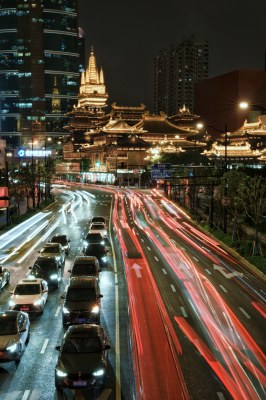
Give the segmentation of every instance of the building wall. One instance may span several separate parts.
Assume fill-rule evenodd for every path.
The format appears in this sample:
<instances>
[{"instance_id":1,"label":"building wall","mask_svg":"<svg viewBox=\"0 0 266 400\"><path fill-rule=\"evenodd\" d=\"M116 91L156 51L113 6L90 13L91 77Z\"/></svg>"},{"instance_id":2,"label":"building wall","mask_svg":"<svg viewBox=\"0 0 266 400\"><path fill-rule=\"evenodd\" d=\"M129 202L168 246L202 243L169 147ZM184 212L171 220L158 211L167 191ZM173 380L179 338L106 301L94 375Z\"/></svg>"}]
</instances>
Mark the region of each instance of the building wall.
<instances>
[{"instance_id":1,"label":"building wall","mask_svg":"<svg viewBox=\"0 0 266 400\"><path fill-rule=\"evenodd\" d=\"M195 112L202 117L206 124L221 130L225 129L226 124L228 131L235 131L241 127L246 119L252 120L256 120L260 111L255 109L243 110L239 109L239 103L244 100L256 105L266 108L266 71L260 70L237 70L197 83L195 90Z\"/></svg>"},{"instance_id":2,"label":"building wall","mask_svg":"<svg viewBox=\"0 0 266 400\"><path fill-rule=\"evenodd\" d=\"M48 134L57 136L65 134L63 127L67 121L65 113L71 110L77 99L80 81L79 67L80 59L78 48L78 29L77 0L66 0L62 2L55 2L51 0L37 0L33 2L29 0L0 0L0 113L0 133L2 137L6 138L9 146L21 145L28 142L28 136L36 136Z\"/></svg>"},{"instance_id":3,"label":"building wall","mask_svg":"<svg viewBox=\"0 0 266 400\"><path fill-rule=\"evenodd\" d=\"M192 36L177 46L173 46L170 50L163 50L154 60L154 113L158 115L162 111L169 116L176 114L177 111L185 105L193 112L194 110L194 87L196 83L208 77L209 57L209 49L207 41L201 41Z\"/></svg>"}]
</instances>

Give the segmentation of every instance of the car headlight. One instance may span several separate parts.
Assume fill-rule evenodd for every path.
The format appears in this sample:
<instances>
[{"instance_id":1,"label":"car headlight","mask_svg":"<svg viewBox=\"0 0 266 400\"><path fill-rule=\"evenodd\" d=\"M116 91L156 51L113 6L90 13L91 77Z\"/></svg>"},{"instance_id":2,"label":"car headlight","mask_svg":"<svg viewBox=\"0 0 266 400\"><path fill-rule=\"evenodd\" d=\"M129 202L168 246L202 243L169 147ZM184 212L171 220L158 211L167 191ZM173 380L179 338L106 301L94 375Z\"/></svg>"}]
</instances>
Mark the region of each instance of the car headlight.
<instances>
[{"instance_id":1,"label":"car headlight","mask_svg":"<svg viewBox=\"0 0 266 400\"><path fill-rule=\"evenodd\" d=\"M58 262L60 260L60 256L57 256L55 257Z\"/></svg>"},{"instance_id":2,"label":"car headlight","mask_svg":"<svg viewBox=\"0 0 266 400\"><path fill-rule=\"evenodd\" d=\"M70 311L65 307L63 307L63 313L65 314L69 314Z\"/></svg>"},{"instance_id":3,"label":"car headlight","mask_svg":"<svg viewBox=\"0 0 266 400\"><path fill-rule=\"evenodd\" d=\"M103 241L101 241L101 245L104 245L106 243Z\"/></svg>"},{"instance_id":4,"label":"car headlight","mask_svg":"<svg viewBox=\"0 0 266 400\"><path fill-rule=\"evenodd\" d=\"M14 352L17 350L17 344L16 343L12 345L8 347L7 346L7 351Z\"/></svg>"},{"instance_id":5,"label":"car headlight","mask_svg":"<svg viewBox=\"0 0 266 400\"><path fill-rule=\"evenodd\" d=\"M50 279L53 280L59 279L58 278L58 274L52 274L51 276L50 274Z\"/></svg>"},{"instance_id":6,"label":"car headlight","mask_svg":"<svg viewBox=\"0 0 266 400\"><path fill-rule=\"evenodd\" d=\"M104 262L107 262L107 257L105 256L100 259Z\"/></svg>"},{"instance_id":7,"label":"car headlight","mask_svg":"<svg viewBox=\"0 0 266 400\"><path fill-rule=\"evenodd\" d=\"M67 373L59 369L56 369L56 375L59 377L66 377L67 375Z\"/></svg>"},{"instance_id":8,"label":"car headlight","mask_svg":"<svg viewBox=\"0 0 266 400\"><path fill-rule=\"evenodd\" d=\"M92 313L97 314L99 313L100 309L101 308L97 305L93 306L93 307L91 311Z\"/></svg>"},{"instance_id":9,"label":"car headlight","mask_svg":"<svg viewBox=\"0 0 266 400\"><path fill-rule=\"evenodd\" d=\"M13 300L9 300L9 305L11 306L15 306L16 304Z\"/></svg>"},{"instance_id":10,"label":"car headlight","mask_svg":"<svg viewBox=\"0 0 266 400\"><path fill-rule=\"evenodd\" d=\"M88 246L90 244L86 241L83 241L83 246Z\"/></svg>"},{"instance_id":11,"label":"car headlight","mask_svg":"<svg viewBox=\"0 0 266 400\"><path fill-rule=\"evenodd\" d=\"M39 300L34 301L34 303L33 303L35 306L43 304L42 303L42 299L37 299Z\"/></svg>"},{"instance_id":12,"label":"car headlight","mask_svg":"<svg viewBox=\"0 0 266 400\"><path fill-rule=\"evenodd\" d=\"M105 374L105 370L104 369L100 369L98 370L94 372L93 371L93 376L97 377L102 376Z\"/></svg>"}]
</instances>

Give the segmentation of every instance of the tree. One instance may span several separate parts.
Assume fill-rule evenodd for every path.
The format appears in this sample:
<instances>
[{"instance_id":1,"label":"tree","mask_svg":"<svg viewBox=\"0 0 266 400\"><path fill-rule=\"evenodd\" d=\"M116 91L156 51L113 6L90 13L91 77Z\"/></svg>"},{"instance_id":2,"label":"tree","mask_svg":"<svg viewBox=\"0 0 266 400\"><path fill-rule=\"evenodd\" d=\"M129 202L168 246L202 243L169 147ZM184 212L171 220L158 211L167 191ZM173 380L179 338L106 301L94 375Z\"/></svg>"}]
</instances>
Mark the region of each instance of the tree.
<instances>
[{"instance_id":1,"label":"tree","mask_svg":"<svg viewBox=\"0 0 266 400\"><path fill-rule=\"evenodd\" d=\"M256 176L252 177L247 176L245 180L240 183L238 189L239 200L243 207L247 216L254 222L255 226L255 236L253 246L252 255L262 255L262 253L259 238L259 226L262 222L266 214L266 180L260 176Z\"/></svg>"},{"instance_id":2,"label":"tree","mask_svg":"<svg viewBox=\"0 0 266 400\"><path fill-rule=\"evenodd\" d=\"M233 242L237 241L237 221L239 213L243 208L242 204L239 199L238 190L240 186L246 178L246 173L235 170L231 171L226 173L222 176L220 188L221 200L227 193L227 197L226 202L228 200L227 208L232 215L233 225Z\"/></svg>"}]
</instances>

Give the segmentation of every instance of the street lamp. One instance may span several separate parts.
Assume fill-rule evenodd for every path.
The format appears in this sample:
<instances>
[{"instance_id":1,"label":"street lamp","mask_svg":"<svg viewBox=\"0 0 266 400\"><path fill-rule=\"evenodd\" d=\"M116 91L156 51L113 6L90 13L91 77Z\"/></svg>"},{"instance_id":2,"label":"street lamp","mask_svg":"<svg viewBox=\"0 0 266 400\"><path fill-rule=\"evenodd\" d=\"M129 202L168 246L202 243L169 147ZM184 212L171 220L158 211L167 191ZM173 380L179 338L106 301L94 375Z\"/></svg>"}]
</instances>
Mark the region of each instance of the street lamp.
<instances>
[{"instance_id":1,"label":"street lamp","mask_svg":"<svg viewBox=\"0 0 266 400\"><path fill-rule=\"evenodd\" d=\"M223 230L226 235L227 231L227 208L228 198L227 200L228 192L228 186L226 174L228 168L227 161L227 156L228 136L228 130L227 123L225 123L225 125L224 130L221 130L215 127L208 125L207 124L206 128L210 128L216 130L216 131L224 134L224 162L222 166L223 175L225 175L225 180L224 195L222 203L223 207Z\"/></svg>"},{"instance_id":2,"label":"street lamp","mask_svg":"<svg viewBox=\"0 0 266 400\"><path fill-rule=\"evenodd\" d=\"M258 109L264 113L265 111L266 113L266 108L263 107L258 105L251 104L247 103L249 102L243 101L239 103L239 107L242 109L254 108Z\"/></svg>"}]
</instances>

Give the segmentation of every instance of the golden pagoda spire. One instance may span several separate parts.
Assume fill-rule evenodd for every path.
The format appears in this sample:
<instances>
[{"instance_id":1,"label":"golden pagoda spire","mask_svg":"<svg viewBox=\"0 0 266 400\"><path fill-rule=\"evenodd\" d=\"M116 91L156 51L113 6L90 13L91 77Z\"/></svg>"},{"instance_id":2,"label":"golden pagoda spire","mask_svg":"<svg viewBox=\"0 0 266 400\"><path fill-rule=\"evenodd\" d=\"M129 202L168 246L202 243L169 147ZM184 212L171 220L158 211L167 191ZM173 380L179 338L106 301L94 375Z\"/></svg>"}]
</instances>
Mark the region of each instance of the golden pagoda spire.
<instances>
[{"instance_id":1,"label":"golden pagoda spire","mask_svg":"<svg viewBox=\"0 0 266 400\"><path fill-rule=\"evenodd\" d=\"M85 83L85 71L82 71L81 76L81 85L84 85Z\"/></svg>"},{"instance_id":2,"label":"golden pagoda spire","mask_svg":"<svg viewBox=\"0 0 266 400\"><path fill-rule=\"evenodd\" d=\"M103 69L101 66L99 78L99 82L100 84L104 84L104 78Z\"/></svg>"},{"instance_id":3,"label":"golden pagoda spire","mask_svg":"<svg viewBox=\"0 0 266 400\"><path fill-rule=\"evenodd\" d=\"M94 54L93 46L91 46L91 51L89 59L88 66L86 72L86 82L90 83L94 83L97 84L98 82L98 71L96 65L96 60Z\"/></svg>"}]
</instances>

